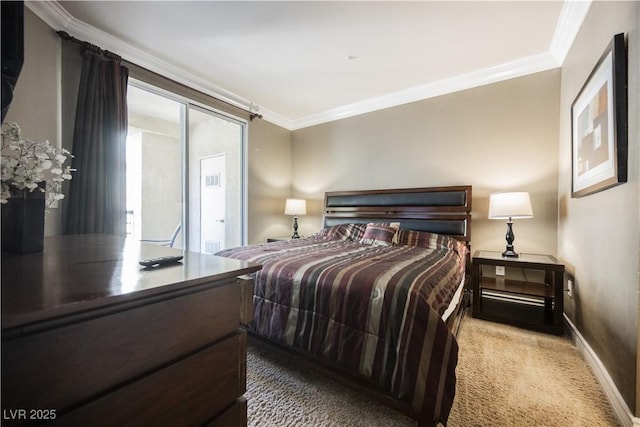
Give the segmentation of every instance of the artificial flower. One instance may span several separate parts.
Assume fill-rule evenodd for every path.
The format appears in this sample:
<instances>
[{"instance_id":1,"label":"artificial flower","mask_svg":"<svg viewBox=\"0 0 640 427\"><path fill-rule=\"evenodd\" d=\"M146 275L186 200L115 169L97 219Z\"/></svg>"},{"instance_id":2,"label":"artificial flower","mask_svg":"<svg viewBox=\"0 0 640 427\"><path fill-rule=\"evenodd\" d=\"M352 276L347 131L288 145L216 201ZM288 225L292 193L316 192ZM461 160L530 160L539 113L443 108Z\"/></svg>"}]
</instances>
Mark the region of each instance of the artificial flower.
<instances>
[{"instance_id":1,"label":"artificial flower","mask_svg":"<svg viewBox=\"0 0 640 427\"><path fill-rule=\"evenodd\" d=\"M64 166L65 161L73 155L67 150L56 148L47 141L41 142L36 142L23 137L21 128L15 123L10 123L2 126L2 139L0 165L1 171L0 203L6 203L16 190L41 191L47 193L46 206L51 207L55 202L63 199L62 188L63 181L72 179L70 166ZM38 184L46 182L46 190Z\"/></svg>"}]
</instances>

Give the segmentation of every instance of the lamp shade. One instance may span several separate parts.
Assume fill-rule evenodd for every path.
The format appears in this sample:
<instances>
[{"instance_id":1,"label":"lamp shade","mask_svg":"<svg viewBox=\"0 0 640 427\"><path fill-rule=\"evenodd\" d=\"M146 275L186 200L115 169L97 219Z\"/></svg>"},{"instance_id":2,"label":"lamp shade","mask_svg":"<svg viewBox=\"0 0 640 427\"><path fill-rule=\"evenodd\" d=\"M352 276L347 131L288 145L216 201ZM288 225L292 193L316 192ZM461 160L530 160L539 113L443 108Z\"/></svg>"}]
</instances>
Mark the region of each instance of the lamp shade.
<instances>
[{"instance_id":1,"label":"lamp shade","mask_svg":"<svg viewBox=\"0 0 640 427\"><path fill-rule=\"evenodd\" d=\"M295 216L302 215L306 215L306 200L300 199L287 199L285 207L285 215L290 215Z\"/></svg>"},{"instance_id":2,"label":"lamp shade","mask_svg":"<svg viewBox=\"0 0 640 427\"><path fill-rule=\"evenodd\" d=\"M529 193L527 192L510 192L506 193L493 193L490 195L489 208L489 213L488 218L491 219L528 218L533 218L533 213Z\"/></svg>"}]
</instances>

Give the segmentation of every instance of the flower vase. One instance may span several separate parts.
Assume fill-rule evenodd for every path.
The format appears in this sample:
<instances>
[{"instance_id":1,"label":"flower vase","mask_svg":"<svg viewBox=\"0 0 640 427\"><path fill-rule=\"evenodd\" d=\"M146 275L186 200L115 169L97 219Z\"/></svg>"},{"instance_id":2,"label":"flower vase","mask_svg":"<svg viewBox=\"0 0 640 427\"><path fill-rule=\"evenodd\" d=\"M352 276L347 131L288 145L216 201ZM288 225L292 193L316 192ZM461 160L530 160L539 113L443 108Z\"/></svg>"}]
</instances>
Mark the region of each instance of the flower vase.
<instances>
[{"instance_id":1,"label":"flower vase","mask_svg":"<svg viewBox=\"0 0 640 427\"><path fill-rule=\"evenodd\" d=\"M37 189L33 191L23 190L14 190L6 203L0 206L1 214L1 243L2 251L8 253L28 253L41 252L43 249L44 231L45 209L45 193Z\"/></svg>"}]
</instances>

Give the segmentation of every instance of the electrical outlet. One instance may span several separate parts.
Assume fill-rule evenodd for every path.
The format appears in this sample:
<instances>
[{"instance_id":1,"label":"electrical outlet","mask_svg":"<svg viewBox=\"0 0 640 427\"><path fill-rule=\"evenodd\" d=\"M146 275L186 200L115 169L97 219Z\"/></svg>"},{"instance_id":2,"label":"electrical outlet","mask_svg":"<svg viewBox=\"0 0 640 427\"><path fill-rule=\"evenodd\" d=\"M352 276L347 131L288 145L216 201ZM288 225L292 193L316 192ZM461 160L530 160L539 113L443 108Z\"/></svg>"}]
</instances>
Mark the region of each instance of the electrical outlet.
<instances>
[{"instance_id":1,"label":"electrical outlet","mask_svg":"<svg viewBox=\"0 0 640 427\"><path fill-rule=\"evenodd\" d=\"M568 279L567 284L567 293L569 297L572 297L573 291L573 281L570 279Z\"/></svg>"},{"instance_id":2,"label":"electrical outlet","mask_svg":"<svg viewBox=\"0 0 640 427\"><path fill-rule=\"evenodd\" d=\"M505 266L496 266L496 275L499 276L504 276L505 274Z\"/></svg>"}]
</instances>

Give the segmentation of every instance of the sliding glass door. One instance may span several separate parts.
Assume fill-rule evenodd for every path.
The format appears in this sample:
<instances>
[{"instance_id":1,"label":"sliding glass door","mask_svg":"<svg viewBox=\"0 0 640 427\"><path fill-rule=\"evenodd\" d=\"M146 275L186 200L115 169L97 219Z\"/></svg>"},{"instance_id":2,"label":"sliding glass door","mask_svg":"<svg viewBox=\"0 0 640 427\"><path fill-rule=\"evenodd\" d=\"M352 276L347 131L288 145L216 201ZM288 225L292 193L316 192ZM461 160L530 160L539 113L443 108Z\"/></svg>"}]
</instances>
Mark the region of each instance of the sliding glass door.
<instances>
[{"instance_id":1,"label":"sliding glass door","mask_svg":"<svg viewBox=\"0 0 640 427\"><path fill-rule=\"evenodd\" d=\"M198 252L213 253L224 248L243 244L245 235L244 182L245 122L238 120L134 81L128 87L129 131L127 142L127 234L136 239Z\"/></svg>"},{"instance_id":2,"label":"sliding glass door","mask_svg":"<svg viewBox=\"0 0 640 427\"><path fill-rule=\"evenodd\" d=\"M225 248L242 244L242 207L243 203L242 190L243 173L242 168L237 166L242 165L244 123L195 107L190 107L188 115L189 120L188 135L189 197L189 250L207 253L214 253Z\"/></svg>"},{"instance_id":3,"label":"sliding glass door","mask_svg":"<svg viewBox=\"0 0 640 427\"><path fill-rule=\"evenodd\" d=\"M181 227L184 213L183 168L184 125L185 107L182 103L146 90L130 85L127 96L129 115L128 120L129 124L127 140L127 232L136 239L154 241L170 240L174 231L180 226L180 230L173 243L174 247L183 248L184 234Z\"/></svg>"}]
</instances>

